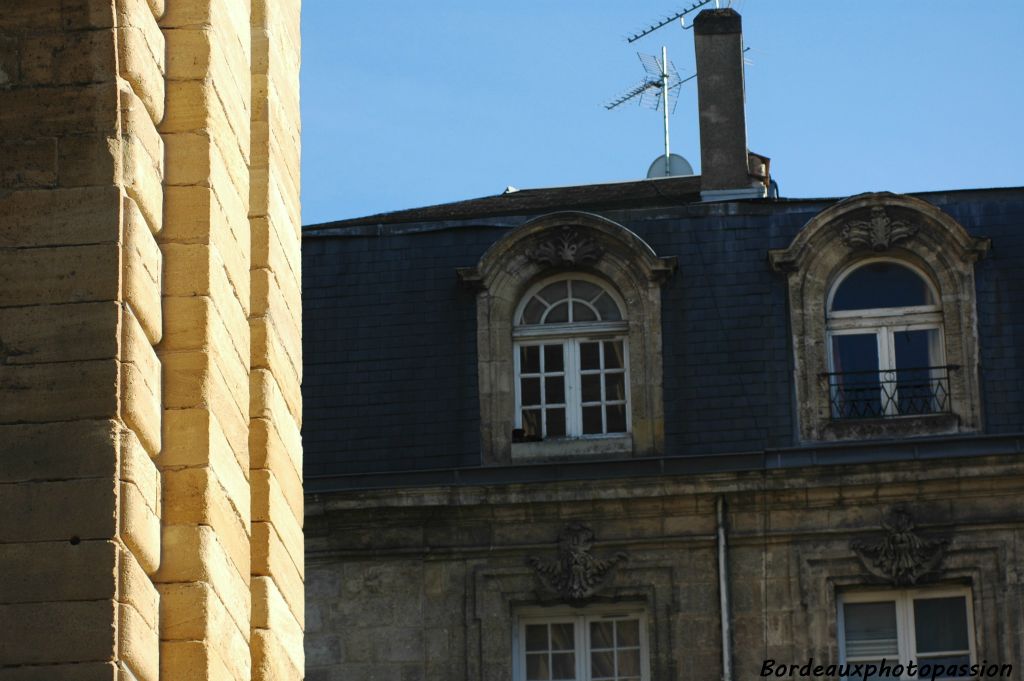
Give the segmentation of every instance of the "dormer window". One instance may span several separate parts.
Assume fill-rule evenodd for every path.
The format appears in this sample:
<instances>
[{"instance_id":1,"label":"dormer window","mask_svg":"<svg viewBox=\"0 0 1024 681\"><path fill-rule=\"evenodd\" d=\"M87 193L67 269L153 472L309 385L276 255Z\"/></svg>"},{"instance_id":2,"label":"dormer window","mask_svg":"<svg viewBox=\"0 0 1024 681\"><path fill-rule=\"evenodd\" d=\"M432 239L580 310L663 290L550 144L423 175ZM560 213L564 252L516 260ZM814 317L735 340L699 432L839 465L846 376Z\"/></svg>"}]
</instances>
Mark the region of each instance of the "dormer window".
<instances>
[{"instance_id":1,"label":"dormer window","mask_svg":"<svg viewBox=\"0 0 1024 681\"><path fill-rule=\"evenodd\" d=\"M858 195L829 207L810 220L785 249L769 251L772 266L787 275L795 386L795 413L802 442L903 437L973 432L981 430L974 266L989 248L990 240L970 234L948 214L915 197L882 193Z\"/></svg>"},{"instance_id":2,"label":"dormer window","mask_svg":"<svg viewBox=\"0 0 1024 681\"><path fill-rule=\"evenodd\" d=\"M516 383L516 415L514 440L524 441L621 435L629 432L627 337L628 325L621 312L622 304L598 279L581 275L546 280L529 291L518 306L513 330Z\"/></svg>"},{"instance_id":3,"label":"dormer window","mask_svg":"<svg viewBox=\"0 0 1024 681\"><path fill-rule=\"evenodd\" d=\"M923 273L905 263L888 259L876 259L857 263L839 276L829 295L827 321L831 415L833 419L881 418L950 412L948 368L944 362L942 313L934 287Z\"/></svg>"}]
</instances>

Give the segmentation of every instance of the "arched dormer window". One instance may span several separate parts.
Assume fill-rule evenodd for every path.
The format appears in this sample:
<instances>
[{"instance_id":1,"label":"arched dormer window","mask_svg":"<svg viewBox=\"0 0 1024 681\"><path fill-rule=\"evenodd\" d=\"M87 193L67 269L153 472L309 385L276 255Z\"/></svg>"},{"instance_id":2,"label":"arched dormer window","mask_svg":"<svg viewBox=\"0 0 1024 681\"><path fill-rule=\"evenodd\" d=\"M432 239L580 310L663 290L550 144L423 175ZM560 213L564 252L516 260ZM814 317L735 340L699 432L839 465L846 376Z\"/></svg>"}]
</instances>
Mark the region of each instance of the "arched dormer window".
<instances>
[{"instance_id":1,"label":"arched dormer window","mask_svg":"<svg viewBox=\"0 0 1024 681\"><path fill-rule=\"evenodd\" d=\"M887 193L858 195L831 205L810 220L786 248L768 252L773 267L787 276L795 388L795 411L800 441L888 438L980 431L981 427L974 266L989 250L990 240L970 234L947 213L918 198Z\"/></svg>"},{"instance_id":2,"label":"arched dormer window","mask_svg":"<svg viewBox=\"0 0 1024 681\"><path fill-rule=\"evenodd\" d=\"M628 390L628 325L623 317L620 299L597 278L579 273L547 279L532 287L522 299L516 312L513 330L516 385L516 418L513 441L536 441L561 438L597 437L629 433L630 420Z\"/></svg>"},{"instance_id":3,"label":"arched dormer window","mask_svg":"<svg viewBox=\"0 0 1024 681\"><path fill-rule=\"evenodd\" d=\"M612 458L659 455L663 450L664 428L661 364L661 287L675 269L675 259L658 257L647 243L622 225L595 215L575 211L541 216L515 228L487 249L475 267L459 269L460 280L477 291L477 339L482 462L487 464L574 457Z\"/></svg>"},{"instance_id":4,"label":"arched dormer window","mask_svg":"<svg viewBox=\"0 0 1024 681\"><path fill-rule=\"evenodd\" d=\"M827 308L827 325L831 414L833 419L898 417L948 412L950 408L948 371L943 348L942 312L936 290L925 274L907 263L890 259L872 259L858 262L841 273L830 290Z\"/></svg>"}]
</instances>

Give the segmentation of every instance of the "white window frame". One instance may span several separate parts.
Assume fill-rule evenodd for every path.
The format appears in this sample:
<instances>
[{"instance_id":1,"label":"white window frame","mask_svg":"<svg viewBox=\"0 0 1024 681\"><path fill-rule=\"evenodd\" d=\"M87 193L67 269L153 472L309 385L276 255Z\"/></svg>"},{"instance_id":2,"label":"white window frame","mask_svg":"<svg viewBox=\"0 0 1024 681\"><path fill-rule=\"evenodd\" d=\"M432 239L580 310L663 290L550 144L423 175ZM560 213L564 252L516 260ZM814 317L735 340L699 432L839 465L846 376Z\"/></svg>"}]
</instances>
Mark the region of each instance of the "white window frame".
<instances>
[{"instance_id":1,"label":"white window frame","mask_svg":"<svg viewBox=\"0 0 1024 681\"><path fill-rule=\"evenodd\" d=\"M563 351L563 373L565 389L566 433L564 437L547 438L546 411L541 409L543 441L576 440L620 439L632 432L632 411L631 404L628 320L581 322L513 326L514 406L514 428L522 429L521 347L561 344ZM580 343L615 341L623 343L623 357L625 432L583 434L582 371L580 367ZM572 272L544 279L530 288L522 297L515 310L514 320L520 319L526 306L537 292L557 281L582 280L600 287L618 307L621 315L626 309L624 302L604 280L582 273ZM604 380L601 384L602 397L601 406L619 401L606 401ZM607 429L605 411L602 407L602 431ZM544 386L541 380L542 403Z\"/></svg>"},{"instance_id":2,"label":"white window frame","mask_svg":"<svg viewBox=\"0 0 1024 681\"><path fill-rule=\"evenodd\" d=\"M574 608L567 606L540 608L527 608L519 611L514 619L513 642L513 681L526 681L526 625L561 623L573 623L575 639L576 681L591 681L590 623L594 621L607 620L637 619L639 623L640 681L651 681L647 612L643 606L632 604L615 604L601 607Z\"/></svg>"},{"instance_id":3,"label":"white window frame","mask_svg":"<svg viewBox=\"0 0 1024 681\"><path fill-rule=\"evenodd\" d=\"M919 268L908 262L892 258L871 258L858 261L845 269L831 286L826 306L826 349L829 372L836 372L833 338L837 336L874 334L876 338L879 382L884 385L887 381L886 374L894 374L897 370L894 336L898 333L912 331L934 331L934 346L929 349L929 354L935 358L933 366L938 367L946 364L942 310L938 292L928 275ZM858 270L876 263L892 263L911 270L924 282L935 302L927 305L833 311L834 297L847 278ZM892 400L883 400L885 417L898 417L899 400L897 391L894 386Z\"/></svg>"},{"instance_id":4,"label":"white window frame","mask_svg":"<svg viewBox=\"0 0 1024 681\"><path fill-rule=\"evenodd\" d=\"M838 600L837 629L840 664L856 664L866 662L874 662L875 658L860 658L848 659L846 653L845 626L845 605L851 603L865 603L894 602L896 612L898 659L891 662L891 666L903 665L904 672L900 679L917 679L907 674L906 667L911 661L920 666L916 649L916 632L913 604L915 600L961 596L965 599L970 665L976 664L976 651L972 596L970 587L948 586L942 587L892 590L850 591L841 593ZM931 652L926 655L933 657L944 655L962 655L966 651ZM935 677L937 681L955 677Z\"/></svg>"}]
</instances>

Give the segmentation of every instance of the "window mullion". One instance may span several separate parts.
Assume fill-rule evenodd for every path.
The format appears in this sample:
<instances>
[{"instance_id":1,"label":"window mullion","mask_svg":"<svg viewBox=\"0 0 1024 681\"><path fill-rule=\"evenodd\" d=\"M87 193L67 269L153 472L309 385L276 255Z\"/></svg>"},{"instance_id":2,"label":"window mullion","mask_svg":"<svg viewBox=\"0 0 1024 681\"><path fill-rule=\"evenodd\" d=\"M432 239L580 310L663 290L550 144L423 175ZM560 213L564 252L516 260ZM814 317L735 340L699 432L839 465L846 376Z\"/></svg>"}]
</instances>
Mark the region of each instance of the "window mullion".
<instances>
[{"instance_id":1,"label":"window mullion","mask_svg":"<svg viewBox=\"0 0 1024 681\"><path fill-rule=\"evenodd\" d=\"M582 434L579 380L580 382L579 365L580 344L578 339L571 339L564 344L564 354L563 361L565 369L565 389L567 432L571 437L578 437Z\"/></svg>"},{"instance_id":2,"label":"window mullion","mask_svg":"<svg viewBox=\"0 0 1024 681\"><path fill-rule=\"evenodd\" d=\"M589 626L586 616L580 616L576 618L576 627L577 631L576 642L577 653L576 676L579 681L590 681L591 676L589 646Z\"/></svg>"},{"instance_id":3,"label":"window mullion","mask_svg":"<svg viewBox=\"0 0 1024 681\"><path fill-rule=\"evenodd\" d=\"M913 601L908 591L903 591L897 597L897 622L898 640L901 662L907 668L911 660L916 660L916 646L913 613Z\"/></svg>"}]
</instances>

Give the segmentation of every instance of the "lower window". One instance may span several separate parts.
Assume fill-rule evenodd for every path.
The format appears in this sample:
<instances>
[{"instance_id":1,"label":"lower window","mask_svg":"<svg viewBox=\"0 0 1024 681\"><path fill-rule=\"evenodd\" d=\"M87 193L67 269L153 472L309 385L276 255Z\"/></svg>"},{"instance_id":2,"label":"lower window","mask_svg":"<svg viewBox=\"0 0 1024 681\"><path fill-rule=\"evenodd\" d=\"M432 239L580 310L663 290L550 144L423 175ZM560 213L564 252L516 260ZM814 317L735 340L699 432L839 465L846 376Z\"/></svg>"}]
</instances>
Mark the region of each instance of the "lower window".
<instances>
[{"instance_id":1,"label":"lower window","mask_svg":"<svg viewBox=\"0 0 1024 681\"><path fill-rule=\"evenodd\" d=\"M543 615L524 614L517 618L514 673L515 681L649 681L649 670L645 614L641 611L616 610L612 611L549 610Z\"/></svg>"},{"instance_id":2,"label":"lower window","mask_svg":"<svg viewBox=\"0 0 1024 681\"><path fill-rule=\"evenodd\" d=\"M839 623L841 662L848 665L875 665L876 673L868 679L900 679L923 678L945 679L970 678L974 656L974 638L970 591L965 588L936 588L893 591L851 592L840 596ZM911 663L918 668L928 664L929 673L911 672ZM850 676L864 678L862 673Z\"/></svg>"}]
</instances>

